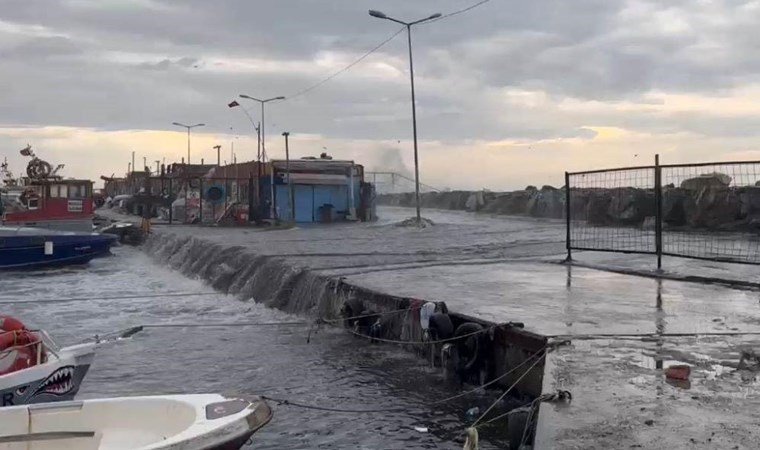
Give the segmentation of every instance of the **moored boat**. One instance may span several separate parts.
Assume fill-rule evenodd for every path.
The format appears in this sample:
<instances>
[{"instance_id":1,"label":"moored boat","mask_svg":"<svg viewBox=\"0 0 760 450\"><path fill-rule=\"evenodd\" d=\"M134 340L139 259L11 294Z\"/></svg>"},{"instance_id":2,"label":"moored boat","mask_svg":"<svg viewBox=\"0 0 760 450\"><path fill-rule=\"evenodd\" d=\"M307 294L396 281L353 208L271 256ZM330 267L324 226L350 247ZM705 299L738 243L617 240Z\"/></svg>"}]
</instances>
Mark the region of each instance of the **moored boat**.
<instances>
[{"instance_id":1,"label":"moored boat","mask_svg":"<svg viewBox=\"0 0 760 450\"><path fill-rule=\"evenodd\" d=\"M0 450L46 450L50 449L103 450L153 450L172 449L195 450L229 450L241 448L254 434L272 419L272 411L265 401L257 397L247 398L228 398L218 394L194 394L100 399L0 408Z\"/></svg>"},{"instance_id":2,"label":"moored boat","mask_svg":"<svg viewBox=\"0 0 760 450\"><path fill-rule=\"evenodd\" d=\"M96 343L86 343L60 348L44 330L28 330L23 323L12 317L0 315L0 406L4 407L17 405L70 400L74 398L94 358Z\"/></svg>"},{"instance_id":3,"label":"moored boat","mask_svg":"<svg viewBox=\"0 0 760 450\"><path fill-rule=\"evenodd\" d=\"M95 258L110 254L110 247L116 240L117 236L92 233L85 233L65 232L32 228L22 228L0 227L0 269L32 269L56 266L84 264Z\"/></svg>"},{"instance_id":4,"label":"moored boat","mask_svg":"<svg viewBox=\"0 0 760 450\"><path fill-rule=\"evenodd\" d=\"M32 150L30 145L21 150L21 154L30 158L26 171L26 177L15 178L7 168L7 161L0 165L0 213L3 225L21 227L33 227L65 231L88 232L93 231L94 203L93 182L89 180L65 178L58 174L63 165L53 168L51 164L37 157Z\"/></svg>"}]
</instances>

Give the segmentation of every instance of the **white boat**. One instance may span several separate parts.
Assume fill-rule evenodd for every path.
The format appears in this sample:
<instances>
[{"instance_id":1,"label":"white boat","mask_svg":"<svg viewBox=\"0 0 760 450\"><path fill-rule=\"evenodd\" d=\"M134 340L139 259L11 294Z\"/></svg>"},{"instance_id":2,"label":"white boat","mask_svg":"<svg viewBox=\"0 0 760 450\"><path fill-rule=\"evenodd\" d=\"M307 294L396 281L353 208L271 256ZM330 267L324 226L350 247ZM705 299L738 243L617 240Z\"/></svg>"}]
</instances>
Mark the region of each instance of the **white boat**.
<instances>
[{"instance_id":1,"label":"white boat","mask_svg":"<svg viewBox=\"0 0 760 450\"><path fill-rule=\"evenodd\" d=\"M0 375L0 406L9 406L71 400L76 394L93 361L97 343L86 343L60 348L55 343L44 331L36 331L44 343L45 355L41 354L43 346L36 345L36 364L27 368ZM0 352L0 369L10 366L16 360L19 350L17 346Z\"/></svg>"},{"instance_id":2,"label":"white boat","mask_svg":"<svg viewBox=\"0 0 760 450\"><path fill-rule=\"evenodd\" d=\"M229 450L242 448L255 432L267 424L272 419L272 411L265 401L255 396L249 399L228 398L218 394L198 394L100 399L0 408L0 450L170 450Z\"/></svg>"}]
</instances>

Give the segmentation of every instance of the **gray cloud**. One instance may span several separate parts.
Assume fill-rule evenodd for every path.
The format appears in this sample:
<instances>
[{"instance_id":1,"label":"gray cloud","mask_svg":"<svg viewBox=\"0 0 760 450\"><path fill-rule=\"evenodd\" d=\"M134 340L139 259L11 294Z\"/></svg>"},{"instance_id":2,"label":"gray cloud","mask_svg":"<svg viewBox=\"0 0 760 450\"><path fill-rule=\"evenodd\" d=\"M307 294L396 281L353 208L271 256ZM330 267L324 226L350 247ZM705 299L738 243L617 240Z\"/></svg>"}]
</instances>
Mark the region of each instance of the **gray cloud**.
<instances>
[{"instance_id":1,"label":"gray cloud","mask_svg":"<svg viewBox=\"0 0 760 450\"><path fill-rule=\"evenodd\" d=\"M358 55L396 31L396 25L368 17L367 9L382 7L387 13L410 19L461 8L471 2L450 0L431 2L392 0L251 1L243 0L40 1L6 0L0 13L1 21L17 25L13 32L4 31L12 44L0 47L4 63L0 68L0 123L27 125L62 125L111 129L170 129L172 121L204 121L209 131L251 128L243 115L225 105L242 92L254 95L289 95L321 79L321 71L307 74L286 65L297 62L304 66L327 50ZM699 5L686 1L541 0L532 2L496 0L465 14L417 28L414 33L420 137L433 140L589 138L588 125L616 126L654 132L675 132L760 134L757 118L714 116L708 112L664 115L645 111L569 112L547 105L535 106L504 97L503 88L544 91L552 103L567 98L605 101L609 106L621 101L640 101L650 91L713 93L760 81L754 50L759 37L760 10L747 1L725 1ZM268 134L286 129L341 138L408 139L411 135L405 39L397 39L355 69L303 97L268 107ZM214 60L234 61L242 58L282 65L280 70L235 71L229 64L213 65ZM402 72L398 77L371 76L373 63L389 63ZM24 34L23 28L41 27L48 32Z\"/></svg>"}]
</instances>

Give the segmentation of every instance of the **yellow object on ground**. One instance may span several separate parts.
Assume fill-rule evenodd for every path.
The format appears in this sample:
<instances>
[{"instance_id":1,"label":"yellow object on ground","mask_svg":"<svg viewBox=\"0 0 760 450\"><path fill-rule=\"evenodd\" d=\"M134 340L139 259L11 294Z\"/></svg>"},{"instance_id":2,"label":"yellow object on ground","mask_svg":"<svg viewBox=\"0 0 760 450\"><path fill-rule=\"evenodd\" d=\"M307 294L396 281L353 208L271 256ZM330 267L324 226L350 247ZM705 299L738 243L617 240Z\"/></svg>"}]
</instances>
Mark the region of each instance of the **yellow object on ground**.
<instances>
[{"instance_id":1,"label":"yellow object on ground","mask_svg":"<svg viewBox=\"0 0 760 450\"><path fill-rule=\"evenodd\" d=\"M466 429L466 433L467 437L464 445L463 450L478 450L478 442L479 438L477 429L474 427L470 427Z\"/></svg>"}]
</instances>

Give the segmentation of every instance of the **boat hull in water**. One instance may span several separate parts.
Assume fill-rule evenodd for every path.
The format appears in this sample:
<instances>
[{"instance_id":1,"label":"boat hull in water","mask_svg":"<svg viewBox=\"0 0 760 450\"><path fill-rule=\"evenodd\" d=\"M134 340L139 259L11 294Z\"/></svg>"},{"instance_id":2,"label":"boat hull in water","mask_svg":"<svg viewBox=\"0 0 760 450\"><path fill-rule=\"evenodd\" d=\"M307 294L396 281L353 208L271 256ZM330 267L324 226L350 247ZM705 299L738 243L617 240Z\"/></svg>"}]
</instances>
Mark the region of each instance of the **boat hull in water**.
<instances>
[{"instance_id":1,"label":"boat hull in water","mask_svg":"<svg viewBox=\"0 0 760 450\"><path fill-rule=\"evenodd\" d=\"M259 397L246 398L228 398L218 394L197 394L101 399L0 408L0 450L47 450L51 449L102 450L167 450L171 449L194 450L229 450L242 448L253 434L268 423L272 417L272 409Z\"/></svg>"},{"instance_id":2,"label":"boat hull in water","mask_svg":"<svg viewBox=\"0 0 760 450\"><path fill-rule=\"evenodd\" d=\"M72 400L77 393L94 359L96 343L88 343L63 348L48 356L47 362L33 366L29 368L0 376L0 406L4 407L30 404L65 401ZM0 367L13 361L15 357L13 350L0 355Z\"/></svg>"},{"instance_id":3,"label":"boat hull in water","mask_svg":"<svg viewBox=\"0 0 760 450\"><path fill-rule=\"evenodd\" d=\"M5 227L0 227L0 269L6 269L19 270L85 264L95 258L110 255L110 248L116 240L116 236L91 233L51 232L46 230L26 228L16 229Z\"/></svg>"}]
</instances>

